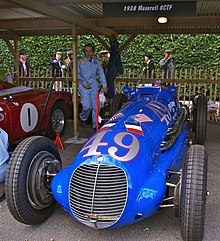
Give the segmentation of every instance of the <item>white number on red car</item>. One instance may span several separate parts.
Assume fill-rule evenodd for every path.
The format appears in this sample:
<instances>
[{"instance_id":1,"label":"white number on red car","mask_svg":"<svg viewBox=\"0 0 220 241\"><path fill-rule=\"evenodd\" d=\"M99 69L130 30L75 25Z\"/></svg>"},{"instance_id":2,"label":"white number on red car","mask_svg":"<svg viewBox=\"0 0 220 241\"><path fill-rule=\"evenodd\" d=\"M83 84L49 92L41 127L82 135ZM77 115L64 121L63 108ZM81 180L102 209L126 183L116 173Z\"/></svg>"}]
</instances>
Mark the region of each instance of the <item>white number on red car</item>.
<instances>
[{"instance_id":1,"label":"white number on red car","mask_svg":"<svg viewBox=\"0 0 220 241\"><path fill-rule=\"evenodd\" d=\"M35 128L38 121L38 113L37 109L33 104L29 103L25 103L22 107L20 114L20 120L21 126L23 130L23 131L28 132L32 131Z\"/></svg>"}]
</instances>

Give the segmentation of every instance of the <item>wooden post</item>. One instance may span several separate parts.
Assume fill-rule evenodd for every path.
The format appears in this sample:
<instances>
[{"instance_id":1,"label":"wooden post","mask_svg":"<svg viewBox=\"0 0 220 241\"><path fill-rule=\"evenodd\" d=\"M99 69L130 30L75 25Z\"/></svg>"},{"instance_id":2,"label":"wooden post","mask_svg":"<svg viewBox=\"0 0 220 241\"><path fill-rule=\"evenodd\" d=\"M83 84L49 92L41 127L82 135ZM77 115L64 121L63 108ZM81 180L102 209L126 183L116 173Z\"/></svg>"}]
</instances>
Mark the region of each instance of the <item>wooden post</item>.
<instances>
[{"instance_id":1,"label":"wooden post","mask_svg":"<svg viewBox=\"0 0 220 241\"><path fill-rule=\"evenodd\" d=\"M16 84L18 85L22 84L20 82L20 78L19 80L20 76L19 67L19 63L18 48L18 40L14 40L15 57L15 72Z\"/></svg>"},{"instance_id":2,"label":"wooden post","mask_svg":"<svg viewBox=\"0 0 220 241\"><path fill-rule=\"evenodd\" d=\"M212 91L213 93L212 89L213 87L212 83L213 79L213 72L211 69L210 76L210 85L209 83L210 89L210 94L209 92L210 97L210 101L212 101L213 100L212 95Z\"/></svg>"},{"instance_id":3,"label":"wooden post","mask_svg":"<svg viewBox=\"0 0 220 241\"><path fill-rule=\"evenodd\" d=\"M215 102L217 98L217 94L218 84L215 84L215 89L214 100ZM215 79L218 80L218 68L215 72Z\"/></svg>"},{"instance_id":4,"label":"wooden post","mask_svg":"<svg viewBox=\"0 0 220 241\"><path fill-rule=\"evenodd\" d=\"M193 87L193 97L195 95L196 91L196 85L194 82ZM198 69L194 68L194 79L195 81L197 79L196 74L197 74L197 70Z\"/></svg>"},{"instance_id":5,"label":"wooden post","mask_svg":"<svg viewBox=\"0 0 220 241\"><path fill-rule=\"evenodd\" d=\"M183 101L184 105L186 101L186 89L187 85L185 81L184 82L184 92ZM185 69L185 73L184 80L188 79L187 78L187 69Z\"/></svg>"},{"instance_id":6,"label":"wooden post","mask_svg":"<svg viewBox=\"0 0 220 241\"><path fill-rule=\"evenodd\" d=\"M72 45L73 55L73 76L72 80L73 94L73 121L74 119L73 133L75 137L78 136L78 81L77 83L78 76L77 59L77 32L76 25L73 25L72 33L73 41Z\"/></svg>"}]
</instances>

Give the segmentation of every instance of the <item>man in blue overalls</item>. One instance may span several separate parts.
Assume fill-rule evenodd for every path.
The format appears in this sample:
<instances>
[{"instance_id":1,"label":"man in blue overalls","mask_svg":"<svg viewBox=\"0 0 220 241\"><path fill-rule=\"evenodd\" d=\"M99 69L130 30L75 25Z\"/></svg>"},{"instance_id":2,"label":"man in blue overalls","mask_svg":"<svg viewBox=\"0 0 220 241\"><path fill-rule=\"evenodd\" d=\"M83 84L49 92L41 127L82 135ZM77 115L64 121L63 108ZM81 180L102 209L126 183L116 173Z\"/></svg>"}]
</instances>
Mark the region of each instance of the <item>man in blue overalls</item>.
<instances>
[{"instance_id":1,"label":"man in blue overalls","mask_svg":"<svg viewBox=\"0 0 220 241\"><path fill-rule=\"evenodd\" d=\"M82 101L82 104L83 108L81 113L80 116L81 123L84 128L86 127L86 122L90 114L90 113L92 109L92 117L93 127L95 130L96 126L96 94L98 91L98 83L96 79L97 74L98 75L100 83L103 87L103 90L105 94L107 91L107 86L106 79L104 74L103 69L99 61L93 57L94 48L91 44L87 44L84 49L85 56L83 57L78 60L78 75L79 89Z\"/></svg>"}]
</instances>

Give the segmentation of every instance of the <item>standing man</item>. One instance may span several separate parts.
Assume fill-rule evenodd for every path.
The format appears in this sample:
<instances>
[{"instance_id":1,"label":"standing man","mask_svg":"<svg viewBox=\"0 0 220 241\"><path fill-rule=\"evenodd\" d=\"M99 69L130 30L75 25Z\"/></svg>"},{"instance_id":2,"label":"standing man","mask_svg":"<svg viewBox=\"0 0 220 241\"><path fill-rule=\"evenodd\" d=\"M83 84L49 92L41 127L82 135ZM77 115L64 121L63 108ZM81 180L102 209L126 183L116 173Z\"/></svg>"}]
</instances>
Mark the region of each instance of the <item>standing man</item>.
<instances>
[{"instance_id":1,"label":"standing man","mask_svg":"<svg viewBox=\"0 0 220 241\"><path fill-rule=\"evenodd\" d=\"M67 76L72 76L72 64L73 64L72 62L73 58L73 54L72 50L68 51L67 52L67 59L64 60L65 70L67 74Z\"/></svg>"},{"instance_id":2,"label":"standing man","mask_svg":"<svg viewBox=\"0 0 220 241\"><path fill-rule=\"evenodd\" d=\"M30 65L28 60L27 59L25 50L21 50L20 52L19 65L19 69L20 77L29 77Z\"/></svg>"},{"instance_id":3,"label":"standing man","mask_svg":"<svg viewBox=\"0 0 220 241\"><path fill-rule=\"evenodd\" d=\"M92 109L92 117L93 127L95 130L96 126L96 94L98 91L98 83L96 79L97 74L100 82L103 87L102 88L105 94L107 91L107 85L105 76L102 67L100 63L97 59L93 58L94 47L90 44L87 44L84 49L84 52L85 56L79 59L78 62L78 75L79 89L82 101L82 111L80 114L80 118L82 127L85 128L86 126L86 122L88 118L91 111Z\"/></svg>"},{"instance_id":4,"label":"standing man","mask_svg":"<svg viewBox=\"0 0 220 241\"><path fill-rule=\"evenodd\" d=\"M146 65L143 69L143 73L145 74L146 78L156 78L155 71L154 73L155 67L152 54L151 53L147 53L143 56L145 57Z\"/></svg>"},{"instance_id":5,"label":"standing man","mask_svg":"<svg viewBox=\"0 0 220 241\"><path fill-rule=\"evenodd\" d=\"M105 76L106 78L107 76L107 70L108 66L109 58L110 55L108 50L103 50L99 52L101 59L101 65L102 65Z\"/></svg>"},{"instance_id":6,"label":"standing man","mask_svg":"<svg viewBox=\"0 0 220 241\"><path fill-rule=\"evenodd\" d=\"M160 60L160 66L163 71L164 71L163 74L163 78L174 78L174 66L172 62L173 54L171 50L166 50L164 54L164 58Z\"/></svg>"},{"instance_id":7,"label":"standing man","mask_svg":"<svg viewBox=\"0 0 220 241\"><path fill-rule=\"evenodd\" d=\"M52 76L53 78L55 73L56 73L56 77L62 77L63 74L61 73L63 72L62 69L62 64L61 60L62 54L61 52L56 52L56 57L51 59L50 62L52 74Z\"/></svg>"}]
</instances>

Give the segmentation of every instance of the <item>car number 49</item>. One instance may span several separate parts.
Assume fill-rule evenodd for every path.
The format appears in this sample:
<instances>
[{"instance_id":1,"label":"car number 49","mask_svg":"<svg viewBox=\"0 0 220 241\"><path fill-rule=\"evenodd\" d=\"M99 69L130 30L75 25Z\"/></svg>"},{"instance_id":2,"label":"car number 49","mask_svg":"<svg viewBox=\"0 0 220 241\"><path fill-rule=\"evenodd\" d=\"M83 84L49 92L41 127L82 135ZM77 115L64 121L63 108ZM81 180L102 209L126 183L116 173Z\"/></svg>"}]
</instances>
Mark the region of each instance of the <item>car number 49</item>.
<instances>
[{"instance_id":1,"label":"car number 49","mask_svg":"<svg viewBox=\"0 0 220 241\"><path fill-rule=\"evenodd\" d=\"M110 156L119 161L123 162L127 162L132 160L138 155L140 147L140 145L139 141L136 136L130 133L126 132L122 132L118 133L114 136L113 143L114 144L107 142L102 141L104 137L108 131L103 131L101 132L100 132L95 136L85 145L81 151L81 152L86 151L87 151L83 156L83 158L93 156L98 156L102 154L103 153L98 150L100 146L101 147L105 147L107 148L107 152ZM124 143L125 138L129 138L130 139L129 143ZM123 150L123 154L119 154L121 149L122 152Z\"/></svg>"}]
</instances>

